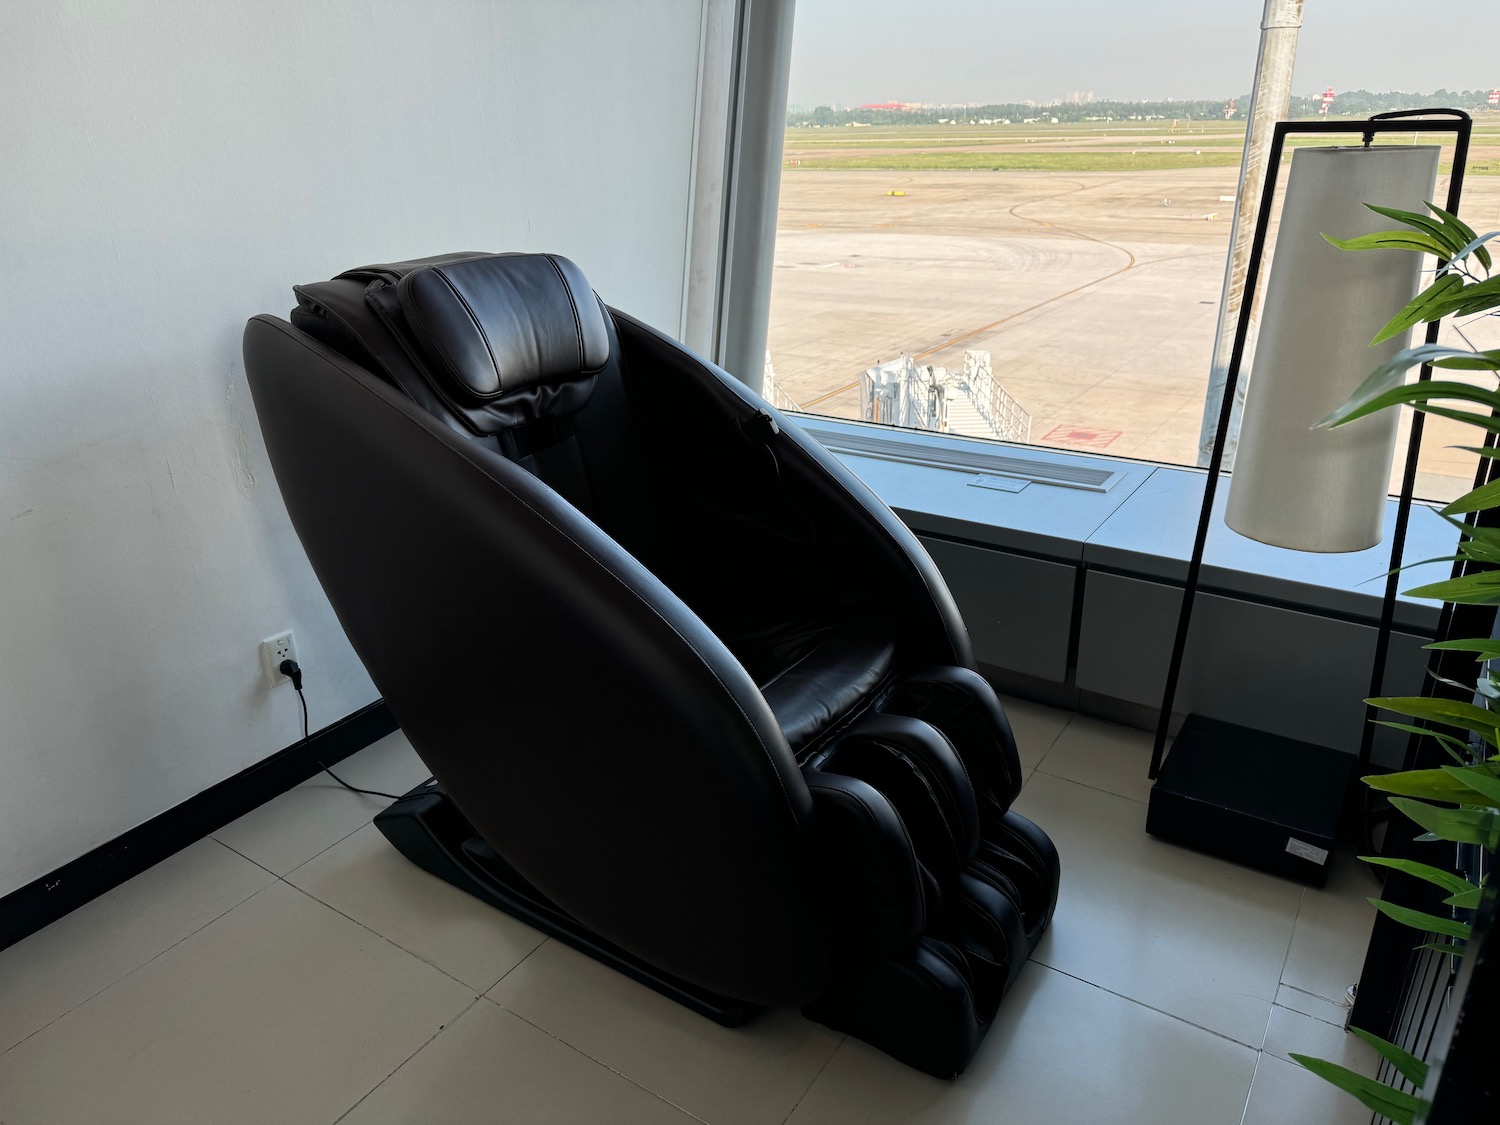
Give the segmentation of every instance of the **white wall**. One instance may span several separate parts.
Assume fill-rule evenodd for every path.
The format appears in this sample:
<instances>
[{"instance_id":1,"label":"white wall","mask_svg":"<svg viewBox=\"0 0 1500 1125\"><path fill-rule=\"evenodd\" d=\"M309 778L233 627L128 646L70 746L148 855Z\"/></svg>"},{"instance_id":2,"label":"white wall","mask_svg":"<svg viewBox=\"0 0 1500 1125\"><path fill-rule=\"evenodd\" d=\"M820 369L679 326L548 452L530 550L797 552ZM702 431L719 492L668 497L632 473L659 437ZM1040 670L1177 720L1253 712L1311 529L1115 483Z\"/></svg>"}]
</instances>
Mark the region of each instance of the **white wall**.
<instances>
[{"instance_id":1,"label":"white wall","mask_svg":"<svg viewBox=\"0 0 1500 1125\"><path fill-rule=\"evenodd\" d=\"M243 379L238 340L248 315L290 307L290 285L368 262L463 249L549 249L574 257L605 298L674 333L681 320L705 0L320 0L177 0L8 0L0 43L0 895L13 890L295 741L300 723L294 693L260 685L257 641L286 627L297 631L315 730L377 698L304 561L272 479Z\"/></svg>"}]
</instances>

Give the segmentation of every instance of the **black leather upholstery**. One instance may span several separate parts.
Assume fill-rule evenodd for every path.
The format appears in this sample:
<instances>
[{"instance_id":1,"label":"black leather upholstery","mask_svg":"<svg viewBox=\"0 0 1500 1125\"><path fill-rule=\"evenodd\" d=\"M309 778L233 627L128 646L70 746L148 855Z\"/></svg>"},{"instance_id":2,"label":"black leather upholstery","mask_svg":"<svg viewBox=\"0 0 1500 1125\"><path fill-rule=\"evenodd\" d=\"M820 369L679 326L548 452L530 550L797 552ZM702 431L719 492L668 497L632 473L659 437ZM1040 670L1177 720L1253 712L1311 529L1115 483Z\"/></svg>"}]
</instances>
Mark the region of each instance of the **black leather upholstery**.
<instances>
[{"instance_id":1,"label":"black leather upholstery","mask_svg":"<svg viewBox=\"0 0 1500 1125\"><path fill-rule=\"evenodd\" d=\"M814 741L842 717L851 713L873 694L891 672L895 657L895 644L888 631L877 625L852 625L822 633L793 656L789 655L757 683L790 747L795 753Z\"/></svg>"},{"instance_id":2,"label":"black leather upholstery","mask_svg":"<svg viewBox=\"0 0 1500 1125\"><path fill-rule=\"evenodd\" d=\"M293 324L257 316L245 330L246 369L271 460L295 528L348 636L436 781L381 815L382 830L418 863L713 1015L716 1003L805 1004L806 1012L938 1075L960 1073L1053 911L1058 857L1040 830L1008 811L1021 780L1013 737L995 694L974 669L965 631L941 578L910 532L835 459L742 385L643 324L599 303L576 266L559 256L465 254L368 267L298 289Z\"/></svg>"},{"instance_id":3,"label":"black leather upholstery","mask_svg":"<svg viewBox=\"0 0 1500 1125\"><path fill-rule=\"evenodd\" d=\"M602 308L575 265L553 255L537 255L503 259L482 259L450 266L439 265L406 274L398 285L398 296L409 323L416 329L444 384L457 394L483 402L549 381L574 378L581 372L596 372L608 359L609 346Z\"/></svg>"}]
</instances>

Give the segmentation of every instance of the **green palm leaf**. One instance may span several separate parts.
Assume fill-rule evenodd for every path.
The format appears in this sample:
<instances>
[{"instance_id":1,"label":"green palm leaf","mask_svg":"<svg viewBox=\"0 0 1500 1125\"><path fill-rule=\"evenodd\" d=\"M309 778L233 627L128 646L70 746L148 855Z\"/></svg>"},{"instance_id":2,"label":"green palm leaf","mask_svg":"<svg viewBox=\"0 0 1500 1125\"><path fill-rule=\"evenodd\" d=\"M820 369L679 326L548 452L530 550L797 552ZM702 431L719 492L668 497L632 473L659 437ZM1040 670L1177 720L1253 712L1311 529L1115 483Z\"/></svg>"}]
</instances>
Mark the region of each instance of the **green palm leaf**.
<instances>
[{"instance_id":1,"label":"green palm leaf","mask_svg":"<svg viewBox=\"0 0 1500 1125\"><path fill-rule=\"evenodd\" d=\"M1390 774L1368 776L1362 779L1371 788L1377 791L1426 800L1457 804L1466 801L1473 802L1476 794L1463 782L1447 774L1441 769L1406 770Z\"/></svg>"},{"instance_id":2,"label":"green palm leaf","mask_svg":"<svg viewBox=\"0 0 1500 1125\"><path fill-rule=\"evenodd\" d=\"M1462 295L1466 287L1461 276L1452 273L1440 276L1391 319L1370 341L1370 346L1376 346L1408 330L1418 323L1437 320L1449 314L1457 306L1467 302Z\"/></svg>"},{"instance_id":3,"label":"green palm leaf","mask_svg":"<svg viewBox=\"0 0 1500 1125\"><path fill-rule=\"evenodd\" d=\"M1325 240L1340 250L1351 251L1378 249L1405 249L1434 255L1445 259L1450 253L1444 245L1435 238L1422 232L1398 231L1375 232L1343 239L1323 234Z\"/></svg>"},{"instance_id":4,"label":"green palm leaf","mask_svg":"<svg viewBox=\"0 0 1500 1125\"><path fill-rule=\"evenodd\" d=\"M1444 256L1450 259L1458 255L1471 235L1440 218L1435 218L1413 212L1366 203L1365 207L1375 213L1413 227L1431 236L1448 249Z\"/></svg>"},{"instance_id":5,"label":"green palm leaf","mask_svg":"<svg viewBox=\"0 0 1500 1125\"><path fill-rule=\"evenodd\" d=\"M1362 1029L1351 1026L1348 1031L1369 1045L1394 1066L1400 1074L1418 1088L1425 1084L1429 1071L1429 1065L1413 1054Z\"/></svg>"},{"instance_id":6,"label":"green palm leaf","mask_svg":"<svg viewBox=\"0 0 1500 1125\"><path fill-rule=\"evenodd\" d=\"M1393 869L1438 886L1455 894L1475 889L1473 884L1457 874L1426 864L1415 861L1375 856L1358 856L1361 861L1369 864Z\"/></svg>"},{"instance_id":7,"label":"green palm leaf","mask_svg":"<svg viewBox=\"0 0 1500 1125\"><path fill-rule=\"evenodd\" d=\"M1488 710L1463 701L1423 697L1380 697L1364 700L1371 706L1405 715L1471 731L1485 738L1492 746L1496 744L1497 723L1500 717Z\"/></svg>"},{"instance_id":8,"label":"green palm leaf","mask_svg":"<svg viewBox=\"0 0 1500 1125\"><path fill-rule=\"evenodd\" d=\"M1424 645L1424 650L1459 651L1476 653L1479 661L1500 657L1500 640L1452 640Z\"/></svg>"},{"instance_id":9,"label":"green palm leaf","mask_svg":"<svg viewBox=\"0 0 1500 1125\"><path fill-rule=\"evenodd\" d=\"M1428 202L1426 207L1446 223L1450 225L1463 237L1468 240L1464 248L1457 252L1454 257L1461 258L1473 252L1487 270L1492 266L1489 252L1483 248L1483 243L1500 232L1493 232L1484 236L1478 236L1470 226L1456 216Z\"/></svg>"},{"instance_id":10,"label":"green palm leaf","mask_svg":"<svg viewBox=\"0 0 1500 1125\"><path fill-rule=\"evenodd\" d=\"M1500 571L1484 571L1417 587L1404 591L1408 597L1427 598L1461 604L1485 605L1500 604Z\"/></svg>"},{"instance_id":11,"label":"green palm leaf","mask_svg":"<svg viewBox=\"0 0 1500 1125\"><path fill-rule=\"evenodd\" d=\"M1371 1110L1388 1118L1397 1125L1413 1125L1417 1111L1425 1108L1426 1104L1414 1095L1393 1088L1343 1066L1297 1053L1288 1053L1291 1059L1333 1085L1351 1094Z\"/></svg>"},{"instance_id":12,"label":"green palm leaf","mask_svg":"<svg viewBox=\"0 0 1500 1125\"><path fill-rule=\"evenodd\" d=\"M1405 372L1412 366L1449 360L1472 363L1478 352L1446 346L1423 344L1400 352L1374 370L1347 401L1315 424L1314 428L1329 428L1349 422L1391 404L1369 405L1381 396L1401 387ZM1469 396L1471 391L1481 395L1493 393L1464 384L1449 383L1453 399L1461 401L1477 401ZM1494 364L1500 368L1500 357Z\"/></svg>"},{"instance_id":13,"label":"green palm leaf","mask_svg":"<svg viewBox=\"0 0 1500 1125\"><path fill-rule=\"evenodd\" d=\"M1500 807L1500 777L1486 765L1481 766L1460 767L1442 766L1440 770L1456 780L1462 785L1485 798L1490 804ZM1474 803L1471 797L1467 803Z\"/></svg>"},{"instance_id":14,"label":"green palm leaf","mask_svg":"<svg viewBox=\"0 0 1500 1125\"><path fill-rule=\"evenodd\" d=\"M1448 516L1482 511L1500 504L1500 480L1496 480L1472 490L1441 509L1441 514Z\"/></svg>"},{"instance_id":15,"label":"green palm leaf","mask_svg":"<svg viewBox=\"0 0 1500 1125\"><path fill-rule=\"evenodd\" d=\"M1468 924L1383 901L1373 897L1367 900L1380 911L1396 921L1419 931L1432 933L1465 941L1470 940L1472 929Z\"/></svg>"},{"instance_id":16,"label":"green palm leaf","mask_svg":"<svg viewBox=\"0 0 1500 1125\"><path fill-rule=\"evenodd\" d=\"M1474 843L1494 850L1500 846L1500 813L1491 808L1469 808L1447 809L1402 797L1391 797L1391 804L1413 821L1437 838L1458 843Z\"/></svg>"}]
</instances>

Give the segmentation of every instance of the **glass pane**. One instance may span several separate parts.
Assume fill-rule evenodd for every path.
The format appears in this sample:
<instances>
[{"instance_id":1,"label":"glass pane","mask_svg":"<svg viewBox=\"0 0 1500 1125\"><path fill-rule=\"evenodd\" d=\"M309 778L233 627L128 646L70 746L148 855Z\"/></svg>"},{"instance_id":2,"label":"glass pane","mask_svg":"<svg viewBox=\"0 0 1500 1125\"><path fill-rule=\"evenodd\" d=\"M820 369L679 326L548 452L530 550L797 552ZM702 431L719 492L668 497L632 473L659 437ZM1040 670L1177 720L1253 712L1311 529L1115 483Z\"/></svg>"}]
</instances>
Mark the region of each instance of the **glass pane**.
<instances>
[{"instance_id":1,"label":"glass pane","mask_svg":"<svg viewBox=\"0 0 1500 1125\"><path fill-rule=\"evenodd\" d=\"M773 392L783 405L824 414L1178 464L1196 462L1259 31L1257 11L1201 15L1202 5L1158 3L1164 22L1120 13L1119 6L1070 2L1021 17L951 0L927 6L918 22L910 6L824 4L799 6L783 171L769 345ZM1416 104L1469 107L1478 120L1462 214L1480 230L1500 228L1500 112L1487 110L1487 88L1427 95L1336 92L1327 112L1351 118ZM1302 75L1321 76L1330 60L1386 33L1355 23L1334 37L1330 13L1309 11L1303 33L1291 116L1320 116L1325 99ZM1468 488L1475 458L1444 447L1476 442L1460 423L1429 423L1417 494L1445 500ZM1373 88L1414 88L1396 55L1380 54L1387 79ZM1493 318L1465 330L1475 346L1500 347L1500 323ZM1172 31L1172 18L1204 20L1193 52ZM1190 97L1217 90L1226 95L1195 100L1138 100L1149 90ZM1137 98L1116 101L1084 88L1105 82ZM874 100L876 90L933 98L927 103ZM1047 36L1038 30L1070 21L1094 30ZM1004 51L963 50L993 34ZM1036 96L1000 98L1027 80ZM953 48L935 62L938 40Z\"/></svg>"}]
</instances>

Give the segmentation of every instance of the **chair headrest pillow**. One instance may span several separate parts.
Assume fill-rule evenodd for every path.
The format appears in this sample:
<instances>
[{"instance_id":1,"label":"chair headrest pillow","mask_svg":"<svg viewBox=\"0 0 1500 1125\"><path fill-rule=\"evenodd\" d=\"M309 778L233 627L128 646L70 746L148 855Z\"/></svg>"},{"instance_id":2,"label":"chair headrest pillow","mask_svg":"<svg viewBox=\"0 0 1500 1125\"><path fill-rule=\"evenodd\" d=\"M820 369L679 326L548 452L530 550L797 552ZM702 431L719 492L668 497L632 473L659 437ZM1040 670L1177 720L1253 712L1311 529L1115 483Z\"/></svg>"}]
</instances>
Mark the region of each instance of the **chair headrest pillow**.
<instances>
[{"instance_id":1,"label":"chair headrest pillow","mask_svg":"<svg viewBox=\"0 0 1500 1125\"><path fill-rule=\"evenodd\" d=\"M399 281L398 294L402 310L434 362L434 374L442 378L450 394L476 404L549 382L598 371L609 360L609 340L603 308L580 269L567 258L550 254L511 254L432 265L414 270Z\"/></svg>"}]
</instances>

